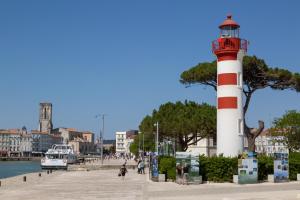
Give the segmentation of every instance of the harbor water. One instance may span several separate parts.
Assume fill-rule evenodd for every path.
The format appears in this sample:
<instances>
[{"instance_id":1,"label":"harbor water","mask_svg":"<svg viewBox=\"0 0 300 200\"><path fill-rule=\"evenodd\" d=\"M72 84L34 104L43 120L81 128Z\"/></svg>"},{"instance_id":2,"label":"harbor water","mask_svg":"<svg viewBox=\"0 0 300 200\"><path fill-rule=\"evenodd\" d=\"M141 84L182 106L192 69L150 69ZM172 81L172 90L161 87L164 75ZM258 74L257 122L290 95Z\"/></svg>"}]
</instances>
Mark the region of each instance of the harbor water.
<instances>
[{"instance_id":1,"label":"harbor water","mask_svg":"<svg viewBox=\"0 0 300 200\"><path fill-rule=\"evenodd\" d=\"M0 179L16 176L28 173L37 172L42 171L40 165L40 161L0 161Z\"/></svg>"}]
</instances>

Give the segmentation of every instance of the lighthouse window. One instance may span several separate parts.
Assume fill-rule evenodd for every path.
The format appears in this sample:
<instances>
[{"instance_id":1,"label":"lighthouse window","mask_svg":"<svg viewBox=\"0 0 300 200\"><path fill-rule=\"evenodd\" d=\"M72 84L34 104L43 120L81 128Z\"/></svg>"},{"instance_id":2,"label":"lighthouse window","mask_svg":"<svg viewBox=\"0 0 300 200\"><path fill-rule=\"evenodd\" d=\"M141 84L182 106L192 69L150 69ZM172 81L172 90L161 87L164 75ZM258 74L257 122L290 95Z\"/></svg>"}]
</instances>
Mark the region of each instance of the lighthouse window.
<instances>
[{"instance_id":1,"label":"lighthouse window","mask_svg":"<svg viewBox=\"0 0 300 200\"><path fill-rule=\"evenodd\" d=\"M226 38L230 37L234 38L238 38L239 36L239 30L238 28L234 28L230 26L226 26L222 28L221 31L221 37Z\"/></svg>"},{"instance_id":2,"label":"lighthouse window","mask_svg":"<svg viewBox=\"0 0 300 200\"><path fill-rule=\"evenodd\" d=\"M243 85L242 77L242 73L240 72L238 72L237 77L237 81L238 87L242 87Z\"/></svg>"},{"instance_id":3,"label":"lighthouse window","mask_svg":"<svg viewBox=\"0 0 300 200\"><path fill-rule=\"evenodd\" d=\"M238 133L241 134L242 132L242 127L243 129L242 124L242 119L238 119Z\"/></svg>"}]
</instances>

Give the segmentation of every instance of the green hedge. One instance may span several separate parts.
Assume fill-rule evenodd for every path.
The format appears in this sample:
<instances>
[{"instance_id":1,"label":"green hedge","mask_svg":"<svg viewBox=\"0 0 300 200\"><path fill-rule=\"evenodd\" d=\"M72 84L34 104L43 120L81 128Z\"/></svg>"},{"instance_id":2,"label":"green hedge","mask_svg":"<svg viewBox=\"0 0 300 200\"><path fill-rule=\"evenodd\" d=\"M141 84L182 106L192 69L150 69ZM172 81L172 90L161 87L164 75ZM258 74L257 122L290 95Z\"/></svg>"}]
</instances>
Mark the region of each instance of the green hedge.
<instances>
[{"instance_id":1,"label":"green hedge","mask_svg":"<svg viewBox=\"0 0 300 200\"><path fill-rule=\"evenodd\" d=\"M168 180L169 179L176 180L176 159L174 157L166 156L159 156L158 162L159 164L159 173L162 174L166 174Z\"/></svg>"},{"instance_id":2,"label":"green hedge","mask_svg":"<svg viewBox=\"0 0 300 200\"><path fill-rule=\"evenodd\" d=\"M203 181L224 182L232 182L233 176L234 175L238 174L238 160L236 157L230 158L219 156L210 157L200 156L200 175L202 175ZM257 159L258 159L258 180L261 181L267 180L267 176L274 173L273 157L263 155L259 155ZM176 159L173 157L163 156L159 156L159 173L166 174L168 179L176 180ZM290 153L289 158L289 176L290 180L297 180L297 173L300 173L300 153Z\"/></svg>"},{"instance_id":3,"label":"green hedge","mask_svg":"<svg viewBox=\"0 0 300 200\"><path fill-rule=\"evenodd\" d=\"M258 180L262 180L262 181L267 179L267 175L269 174L273 174L274 172L274 161L273 157L266 156L262 155L258 156ZM297 180L297 174L300 173L300 153L296 152L294 152L289 154L289 179L292 180Z\"/></svg>"},{"instance_id":4,"label":"green hedge","mask_svg":"<svg viewBox=\"0 0 300 200\"><path fill-rule=\"evenodd\" d=\"M224 182L232 182L233 175L238 173L237 172L237 166L238 162L237 158L230 158L219 156L218 158L217 156L211 157L200 156L200 175L202 175L202 177L203 181Z\"/></svg>"},{"instance_id":5,"label":"green hedge","mask_svg":"<svg viewBox=\"0 0 300 200\"><path fill-rule=\"evenodd\" d=\"M264 155L258 155L257 160L258 158L258 180L261 181L267 180L269 174L273 174L274 172L274 166L273 157L268 156Z\"/></svg>"},{"instance_id":6,"label":"green hedge","mask_svg":"<svg viewBox=\"0 0 300 200\"><path fill-rule=\"evenodd\" d=\"M299 175L300 171L300 153L296 152L294 152L289 154L289 179L292 180L297 180L297 172Z\"/></svg>"}]
</instances>

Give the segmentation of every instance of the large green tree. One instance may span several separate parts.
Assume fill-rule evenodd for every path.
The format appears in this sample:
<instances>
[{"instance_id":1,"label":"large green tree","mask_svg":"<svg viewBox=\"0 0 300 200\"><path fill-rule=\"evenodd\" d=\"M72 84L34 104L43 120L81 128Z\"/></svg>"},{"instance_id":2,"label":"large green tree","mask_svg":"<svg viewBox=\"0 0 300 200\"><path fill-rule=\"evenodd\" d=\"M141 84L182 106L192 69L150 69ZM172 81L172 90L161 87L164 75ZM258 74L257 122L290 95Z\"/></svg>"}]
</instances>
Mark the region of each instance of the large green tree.
<instances>
[{"instance_id":1,"label":"large green tree","mask_svg":"<svg viewBox=\"0 0 300 200\"><path fill-rule=\"evenodd\" d=\"M243 60L243 78L244 82L243 87L243 92L245 97L245 101L243 109L244 111L244 119L246 119L245 116L249 107L252 95L258 90L266 88L270 88L276 90L282 90L289 89L294 90L298 92L300 91L300 73L293 73L285 69L277 68L271 68L265 63L263 59L258 58L255 56L245 56ZM190 86L188 85L198 84L207 86L211 86L215 90L217 90L217 65L216 61L201 63L185 71L181 75L180 82L185 85ZM264 122L259 120L259 128L249 128L245 120L244 132L248 139L249 150L254 150L255 138L263 131L264 127Z\"/></svg>"},{"instance_id":2,"label":"large green tree","mask_svg":"<svg viewBox=\"0 0 300 200\"><path fill-rule=\"evenodd\" d=\"M136 155L138 155L139 150L143 150L147 152L150 151L155 151L155 137L153 133L153 124L155 123L151 117L147 115L140 124L139 129L140 130L139 135L136 136L133 143L131 144L130 148L130 152Z\"/></svg>"},{"instance_id":3,"label":"large green tree","mask_svg":"<svg viewBox=\"0 0 300 200\"><path fill-rule=\"evenodd\" d=\"M142 121L140 125L140 131L146 135L151 135L154 142L154 134L152 134L156 132L155 122L159 122L159 137L160 141L165 138L168 139L175 138L180 151L181 150L185 151L189 145L193 145L202 139L206 137L215 137L216 131L216 108L207 104L198 104L194 102L188 101L184 102L179 102L173 103L169 102L160 106L158 110L153 110L151 117L150 115L146 116Z\"/></svg>"},{"instance_id":4,"label":"large green tree","mask_svg":"<svg viewBox=\"0 0 300 200\"><path fill-rule=\"evenodd\" d=\"M285 136L283 137L278 137L279 142L283 142L288 148L290 152L297 150L297 152L300 148L300 112L294 111L296 110L290 110L292 111L287 111L282 117L274 120L273 125L274 125L271 129L271 134L274 136Z\"/></svg>"}]
</instances>

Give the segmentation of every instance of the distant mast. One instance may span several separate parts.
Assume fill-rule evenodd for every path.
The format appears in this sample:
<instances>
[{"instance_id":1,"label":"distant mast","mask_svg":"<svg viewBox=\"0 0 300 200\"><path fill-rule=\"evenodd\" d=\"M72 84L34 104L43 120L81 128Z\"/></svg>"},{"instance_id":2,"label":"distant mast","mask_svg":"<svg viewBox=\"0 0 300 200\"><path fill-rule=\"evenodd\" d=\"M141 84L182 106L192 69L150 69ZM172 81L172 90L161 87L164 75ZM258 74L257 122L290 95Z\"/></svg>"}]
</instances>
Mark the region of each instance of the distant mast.
<instances>
[{"instance_id":1,"label":"distant mast","mask_svg":"<svg viewBox=\"0 0 300 200\"><path fill-rule=\"evenodd\" d=\"M228 15L226 20L219 26L220 32L219 38L212 43L212 49L217 58L217 155L222 154L227 157L232 157L236 156L243 151L244 129L243 100L242 102L243 76L242 64L243 58L247 51L247 41L239 38L239 30L240 26L233 20L231 15Z\"/></svg>"}]
</instances>

